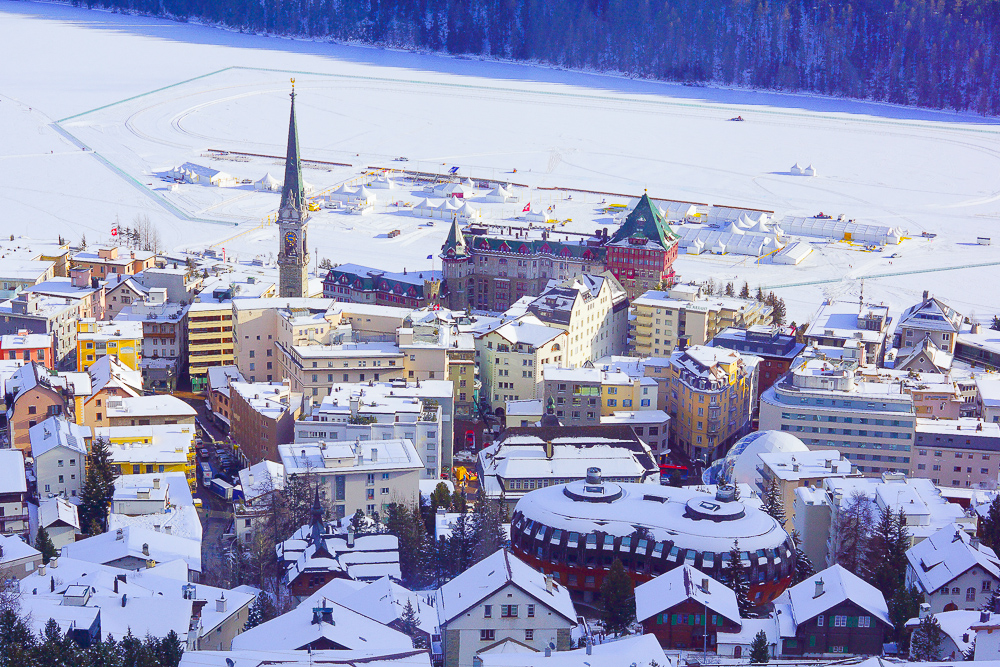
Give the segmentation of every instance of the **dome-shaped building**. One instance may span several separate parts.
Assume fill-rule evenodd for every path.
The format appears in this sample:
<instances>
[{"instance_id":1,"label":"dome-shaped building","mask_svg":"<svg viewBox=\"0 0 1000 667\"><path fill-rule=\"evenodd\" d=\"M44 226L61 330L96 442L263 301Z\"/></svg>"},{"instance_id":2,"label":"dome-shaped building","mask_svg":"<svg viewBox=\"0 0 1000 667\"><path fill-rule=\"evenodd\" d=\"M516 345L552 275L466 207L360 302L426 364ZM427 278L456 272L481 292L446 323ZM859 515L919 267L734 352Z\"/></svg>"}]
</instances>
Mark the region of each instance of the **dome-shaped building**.
<instances>
[{"instance_id":1,"label":"dome-shaped building","mask_svg":"<svg viewBox=\"0 0 1000 667\"><path fill-rule=\"evenodd\" d=\"M795 551L790 537L772 517L735 499L732 487L722 487L716 496L693 490L637 483L617 483L602 480L600 468L590 468L587 479L530 491L516 505L511 524L511 545L516 554L543 572L550 573L570 589L583 592L586 599L600 589L603 576L617 557L638 584L683 564L689 564L724 582L732 548L737 541L749 579L751 603L770 602L790 585L795 563Z\"/></svg>"},{"instance_id":2,"label":"dome-shaped building","mask_svg":"<svg viewBox=\"0 0 1000 667\"><path fill-rule=\"evenodd\" d=\"M702 482L706 484L746 484L757 489L761 488L762 479L759 470L762 464L758 454L772 452L786 452L791 453L808 451L808 447L799 439L787 432L774 430L765 430L748 434L739 440L722 459L717 460L703 472Z\"/></svg>"}]
</instances>

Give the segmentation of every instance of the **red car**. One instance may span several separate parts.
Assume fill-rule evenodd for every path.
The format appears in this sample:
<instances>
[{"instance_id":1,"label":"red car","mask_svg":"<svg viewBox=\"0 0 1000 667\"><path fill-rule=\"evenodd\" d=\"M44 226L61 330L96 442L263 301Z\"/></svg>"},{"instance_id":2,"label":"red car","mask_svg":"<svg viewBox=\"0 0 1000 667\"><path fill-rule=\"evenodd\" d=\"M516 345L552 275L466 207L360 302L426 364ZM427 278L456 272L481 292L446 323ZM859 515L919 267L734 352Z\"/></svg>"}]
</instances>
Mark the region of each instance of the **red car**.
<instances>
[{"instance_id":1,"label":"red car","mask_svg":"<svg viewBox=\"0 0 1000 667\"><path fill-rule=\"evenodd\" d=\"M466 448L472 451L475 451L476 444L475 431L473 430L467 430L465 434Z\"/></svg>"}]
</instances>

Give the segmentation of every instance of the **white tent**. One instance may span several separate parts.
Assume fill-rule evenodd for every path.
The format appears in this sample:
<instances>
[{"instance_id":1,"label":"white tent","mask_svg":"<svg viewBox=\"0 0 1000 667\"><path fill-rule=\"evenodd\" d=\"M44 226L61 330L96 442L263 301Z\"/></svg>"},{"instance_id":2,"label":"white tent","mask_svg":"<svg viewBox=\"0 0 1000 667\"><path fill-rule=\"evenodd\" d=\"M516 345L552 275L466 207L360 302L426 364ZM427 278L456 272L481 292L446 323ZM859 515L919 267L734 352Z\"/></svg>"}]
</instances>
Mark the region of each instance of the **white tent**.
<instances>
[{"instance_id":1,"label":"white tent","mask_svg":"<svg viewBox=\"0 0 1000 667\"><path fill-rule=\"evenodd\" d=\"M798 163L797 162L791 167L790 172L793 175L802 175L802 169Z\"/></svg>"},{"instance_id":2,"label":"white tent","mask_svg":"<svg viewBox=\"0 0 1000 667\"><path fill-rule=\"evenodd\" d=\"M363 206L372 205L376 204L376 197L374 192L366 187L362 186L357 191L351 199L352 202Z\"/></svg>"},{"instance_id":3,"label":"white tent","mask_svg":"<svg viewBox=\"0 0 1000 667\"><path fill-rule=\"evenodd\" d=\"M530 211L525 215L525 219L532 222L538 222L545 223L551 220L546 211Z\"/></svg>"},{"instance_id":4,"label":"white tent","mask_svg":"<svg viewBox=\"0 0 1000 667\"><path fill-rule=\"evenodd\" d=\"M726 244L720 239L712 246L711 251L712 253L721 255L726 253Z\"/></svg>"},{"instance_id":5,"label":"white tent","mask_svg":"<svg viewBox=\"0 0 1000 667\"><path fill-rule=\"evenodd\" d=\"M209 182L216 187L236 187L239 183L237 178L225 172L217 171L209 177Z\"/></svg>"},{"instance_id":6,"label":"white tent","mask_svg":"<svg viewBox=\"0 0 1000 667\"><path fill-rule=\"evenodd\" d=\"M460 218L464 220L471 220L469 221L480 220L482 217L481 212L477 209L473 207L467 202L465 202L458 212Z\"/></svg>"},{"instance_id":7,"label":"white tent","mask_svg":"<svg viewBox=\"0 0 1000 667\"><path fill-rule=\"evenodd\" d=\"M508 201L512 195L505 190L502 185L493 189L483 197L483 200L487 202L498 202L502 203Z\"/></svg>"},{"instance_id":8,"label":"white tent","mask_svg":"<svg viewBox=\"0 0 1000 667\"><path fill-rule=\"evenodd\" d=\"M412 208L412 213L420 217L440 217L441 204L425 198Z\"/></svg>"},{"instance_id":9,"label":"white tent","mask_svg":"<svg viewBox=\"0 0 1000 667\"><path fill-rule=\"evenodd\" d=\"M442 196L464 198L472 194L470 189L462 184L454 183L447 183L439 185L434 190Z\"/></svg>"},{"instance_id":10,"label":"white tent","mask_svg":"<svg viewBox=\"0 0 1000 667\"><path fill-rule=\"evenodd\" d=\"M687 245L686 252L687 254L696 255L700 254L703 252L705 245L700 239L695 239Z\"/></svg>"},{"instance_id":11,"label":"white tent","mask_svg":"<svg viewBox=\"0 0 1000 667\"><path fill-rule=\"evenodd\" d=\"M722 233L729 234L737 235L741 235L745 233L745 230L736 223L738 222L732 222L726 227L722 230Z\"/></svg>"},{"instance_id":12,"label":"white tent","mask_svg":"<svg viewBox=\"0 0 1000 667\"><path fill-rule=\"evenodd\" d=\"M811 177L816 176L817 176L817 172L816 171L812 165L810 165L804 170L802 171L803 175Z\"/></svg>"},{"instance_id":13,"label":"white tent","mask_svg":"<svg viewBox=\"0 0 1000 667\"><path fill-rule=\"evenodd\" d=\"M270 173L266 173L263 177L254 183L254 189L258 191L265 191L269 192L280 191L282 186L281 182L274 178Z\"/></svg>"},{"instance_id":14,"label":"white tent","mask_svg":"<svg viewBox=\"0 0 1000 667\"><path fill-rule=\"evenodd\" d=\"M350 187L345 183L328 195L330 200L335 200L345 202L351 201L357 195L357 189Z\"/></svg>"},{"instance_id":15,"label":"white tent","mask_svg":"<svg viewBox=\"0 0 1000 667\"><path fill-rule=\"evenodd\" d=\"M469 188L474 188L474 184L471 178L467 178L462 181L462 184Z\"/></svg>"},{"instance_id":16,"label":"white tent","mask_svg":"<svg viewBox=\"0 0 1000 667\"><path fill-rule=\"evenodd\" d=\"M396 190L400 188L397 183L386 175L383 174L378 176L371 184L370 187L374 189L385 190Z\"/></svg>"}]
</instances>

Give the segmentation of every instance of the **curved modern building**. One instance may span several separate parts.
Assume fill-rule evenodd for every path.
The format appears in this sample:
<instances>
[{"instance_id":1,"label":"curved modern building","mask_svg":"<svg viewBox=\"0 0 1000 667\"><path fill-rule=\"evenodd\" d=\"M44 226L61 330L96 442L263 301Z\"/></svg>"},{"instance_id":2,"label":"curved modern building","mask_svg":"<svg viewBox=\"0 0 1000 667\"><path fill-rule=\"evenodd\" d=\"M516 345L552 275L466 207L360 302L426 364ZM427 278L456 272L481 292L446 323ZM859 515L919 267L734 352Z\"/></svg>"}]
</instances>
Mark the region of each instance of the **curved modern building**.
<instances>
[{"instance_id":1,"label":"curved modern building","mask_svg":"<svg viewBox=\"0 0 1000 667\"><path fill-rule=\"evenodd\" d=\"M590 468L587 479L530 491L517 503L511 523L511 544L517 555L543 572L554 574L561 583L590 599L600 588L603 577L615 558L619 558L638 584L683 564L689 564L724 582L733 544L738 542L744 566L748 568L751 601L759 604L773 600L790 585L796 559L792 540L772 517L733 498L733 487L722 487L716 496L692 490L645 484L603 481L599 468Z\"/></svg>"}]
</instances>

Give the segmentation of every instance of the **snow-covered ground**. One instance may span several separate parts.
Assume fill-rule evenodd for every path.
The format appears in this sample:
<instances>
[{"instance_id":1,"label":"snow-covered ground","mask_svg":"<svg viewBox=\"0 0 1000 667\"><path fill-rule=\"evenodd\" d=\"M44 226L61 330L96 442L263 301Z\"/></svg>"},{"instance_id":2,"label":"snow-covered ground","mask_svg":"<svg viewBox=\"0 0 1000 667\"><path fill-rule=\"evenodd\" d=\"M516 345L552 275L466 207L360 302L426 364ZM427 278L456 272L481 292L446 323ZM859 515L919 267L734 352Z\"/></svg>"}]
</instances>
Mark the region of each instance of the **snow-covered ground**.
<instances>
[{"instance_id":1,"label":"snow-covered ground","mask_svg":"<svg viewBox=\"0 0 1000 667\"><path fill-rule=\"evenodd\" d=\"M676 264L681 277L763 285L787 299L791 319L806 319L824 296L859 297L863 281L865 298L903 309L928 289L981 320L1000 311L991 283L1000 265L1000 130L994 119L816 97L689 87L494 62L237 34L200 26L44 4L0 1L0 56L6 64L0 77L0 197L5 212L0 232L107 240L116 219L127 225L137 214L148 214L172 249L220 244L233 256L266 256L276 247L274 227L259 225L278 206L277 194L185 184L172 191L158 174L187 161L255 181L266 172L281 178L279 161L259 157L240 162L206 157L208 149L281 156L287 131L289 78L295 76L303 157L353 166L305 169L305 179L321 191L357 177L368 166L400 167L439 174L456 165L463 175L523 183L519 205L476 204L490 220L512 219L529 199L535 208L556 204L555 218L574 220L563 229L591 230L610 221L597 207L601 197L576 194L572 202L537 187L567 187L701 202L773 210L779 215L846 214L857 221L905 227L914 239L873 254L842 244L815 243L817 250L799 266L760 264L739 255L681 257ZM411 189L387 193L371 217L324 210L313 214L309 241L317 257L370 264L391 270L431 268L448 226L443 220L430 227L391 204L417 203L424 193ZM793 163L816 166L817 178L793 177L787 171ZM994 236L995 246L976 245L977 236ZM923 230L939 234L933 241L919 238ZM727 122L738 114L747 122Z\"/></svg>"}]
</instances>

